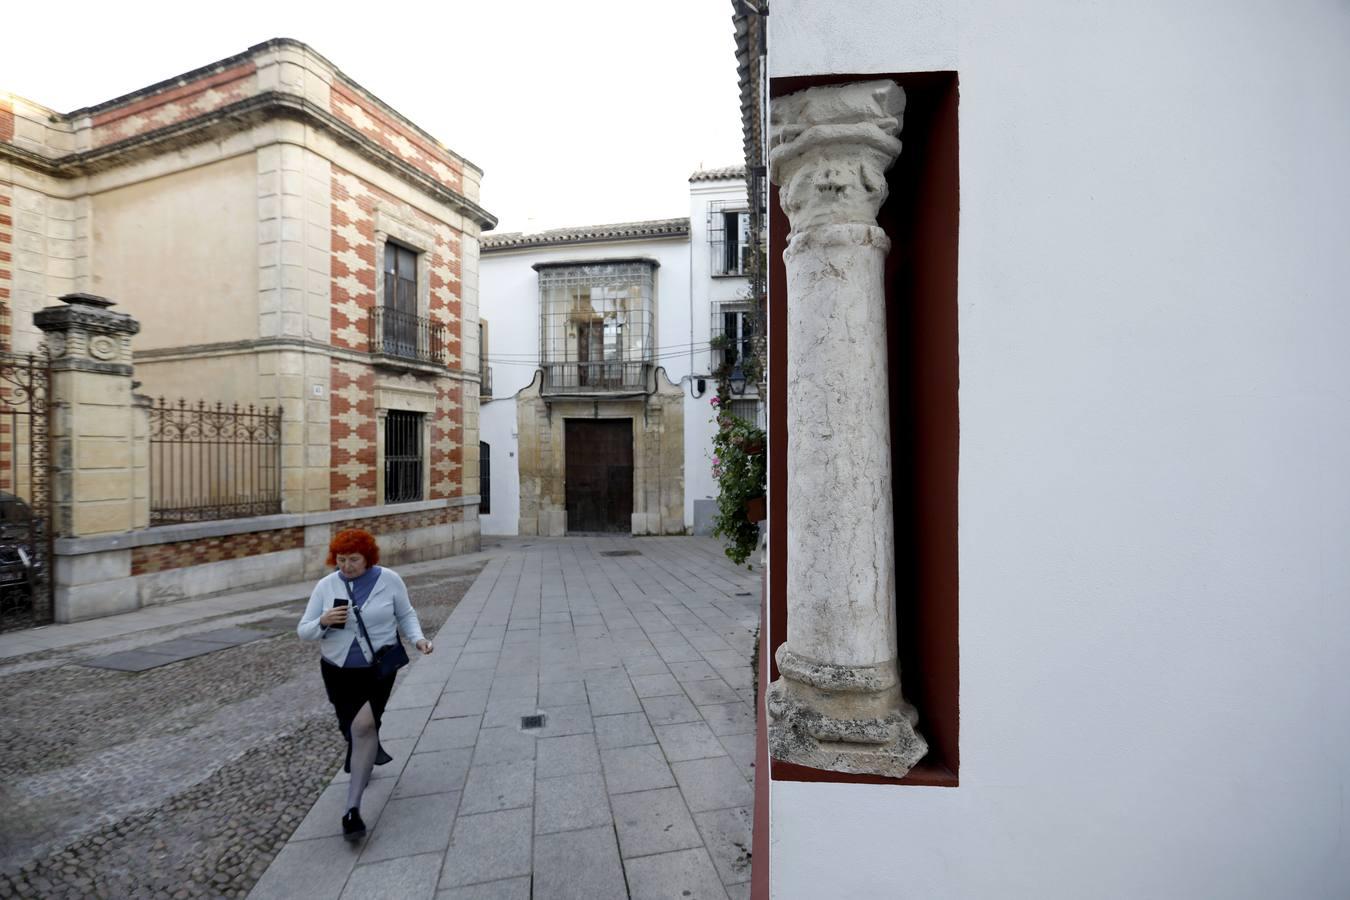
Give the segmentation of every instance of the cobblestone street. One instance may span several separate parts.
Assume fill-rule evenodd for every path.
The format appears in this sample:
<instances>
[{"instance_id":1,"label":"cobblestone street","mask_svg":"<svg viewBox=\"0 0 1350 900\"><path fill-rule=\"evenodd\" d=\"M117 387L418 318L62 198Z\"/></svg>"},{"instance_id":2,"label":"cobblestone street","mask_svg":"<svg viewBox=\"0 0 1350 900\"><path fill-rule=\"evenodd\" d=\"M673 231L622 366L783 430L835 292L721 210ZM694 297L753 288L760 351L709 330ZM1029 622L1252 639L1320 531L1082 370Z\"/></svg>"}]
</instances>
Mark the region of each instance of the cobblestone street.
<instances>
[{"instance_id":1,"label":"cobblestone street","mask_svg":"<svg viewBox=\"0 0 1350 900\"><path fill-rule=\"evenodd\" d=\"M246 895L341 766L343 744L319 679L317 650L297 640L293 631L304 601L294 601L253 612L163 628L109 641L10 659L0 665L0 829L0 897L240 897ZM97 656L224 626L237 625L269 633L265 639L137 673L86 667L80 663ZM445 560L434 571L406 577L425 630L434 636L482 568L481 557L471 561Z\"/></svg>"}]
</instances>

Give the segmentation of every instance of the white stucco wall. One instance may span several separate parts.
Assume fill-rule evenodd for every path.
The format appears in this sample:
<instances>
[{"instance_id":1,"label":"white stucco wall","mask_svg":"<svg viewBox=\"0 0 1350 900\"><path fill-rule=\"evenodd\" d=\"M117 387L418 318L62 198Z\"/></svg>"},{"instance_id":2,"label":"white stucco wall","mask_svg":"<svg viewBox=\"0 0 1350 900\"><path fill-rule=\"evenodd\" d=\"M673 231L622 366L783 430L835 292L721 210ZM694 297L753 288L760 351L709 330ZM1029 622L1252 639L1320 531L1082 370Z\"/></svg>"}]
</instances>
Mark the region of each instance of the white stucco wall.
<instances>
[{"instance_id":1,"label":"white stucco wall","mask_svg":"<svg viewBox=\"0 0 1350 900\"><path fill-rule=\"evenodd\" d=\"M774 782L771 793L773 897L1047 898L1342 897L1350 895L1346 795L1350 772L1350 552L1350 416L1348 412L1350 309L1350 12L1338 2L1176 4L1158 0L1121 5L776 0L769 25L773 75L956 69L960 77L960 499L961 787L952 789Z\"/></svg>"},{"instance_id":2,"label":"white stucco wall","mask_svg":"<svg viewBox=\"0 0 1350 900\"><path fill-rule=\"evenodd\" d=\"M479 517L481 533L487 535L517 535L519 527L520 487L517 460L517 425L516 400L514 394L480 404L479 424L481 440L489 443L491 458L491 513Z\"/></svg>"},{"instance_id":3,"label":"white stucco wall","mask_svg":"<svg viewBox=\"0 0 1350 900\"><path fill-rule=\"evenodd\" d=\"M741 277L713 276L708 217L709 203L726 200L745 201L745 184L743 178L728 180L692 182L690 186L690 263L693 309L691 346L686 371L694 378L711 375L711 353L707 348L712 332L712 303L743 299L748 287L748 279ZM685 518L689 527L695 523L694 506L695 500L709 500L717 497L717 487L711 473L711 444L716 430L709 401L716 391L715 383L708 377L704 396L694 397L698 387L687 382L684 419L686 458L685 475Z\"/></svg>"}]
</instances>

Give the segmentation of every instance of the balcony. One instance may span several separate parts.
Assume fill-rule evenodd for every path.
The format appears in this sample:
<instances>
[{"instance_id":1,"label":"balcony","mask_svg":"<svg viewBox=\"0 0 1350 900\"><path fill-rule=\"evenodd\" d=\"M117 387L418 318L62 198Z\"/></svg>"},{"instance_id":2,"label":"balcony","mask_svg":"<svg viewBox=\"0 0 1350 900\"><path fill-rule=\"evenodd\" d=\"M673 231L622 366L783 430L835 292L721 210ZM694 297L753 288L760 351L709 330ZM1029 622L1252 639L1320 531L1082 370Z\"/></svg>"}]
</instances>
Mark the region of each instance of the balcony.
<instances>
[{"instance_id":1,"label":"balcony","mask_svg":"<svg viewBox=\"0 0 1350 900\"><path fill-rule=\"evenodd\" d=\"M603 361L590 362L543 363L541 367L544 373L542 390L544 394L575 394L638 393L648 390L648 373L652 367L651 363L643 361Z\"/></svg>"},{"instance_id":2,"label":"balcony","mask_svg":"<svg viewBox=\"0 0 1350 900\"><path fill-rule=\"evenodd\" d=\"M405 362L429 364L437 366L445 366L446 326L429 318L409 314L387 307L375 307L370 310L370 352L377 357L377 362Z\"/></svg>"}]
</instances>

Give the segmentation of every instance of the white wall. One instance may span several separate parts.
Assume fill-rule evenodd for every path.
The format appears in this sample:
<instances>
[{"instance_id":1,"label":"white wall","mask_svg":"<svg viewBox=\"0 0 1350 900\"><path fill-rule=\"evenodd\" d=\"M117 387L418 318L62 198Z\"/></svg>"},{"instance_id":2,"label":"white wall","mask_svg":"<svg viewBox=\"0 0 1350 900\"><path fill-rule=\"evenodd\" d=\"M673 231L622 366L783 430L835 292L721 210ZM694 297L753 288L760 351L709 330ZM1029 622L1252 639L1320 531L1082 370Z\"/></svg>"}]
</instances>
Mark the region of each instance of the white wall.
<instances>
[{"instance_id":1,"label":"white wall","mask_svg":"<svg viewBox=\"0 0 1350 900\"><path fill-rule=\"evenodd\" d=\"M773 75L953 68L960 72L960 497L961 787L954 789L775 783L772 790L772 869L774 897L1298 898L1350 896L1346 801L1350 769L1350 405L1350 252L1350 12L1339 2L1029 4L776 0L769 26Z\"/></svg>"},{"instance_id":2,"label":"white wall","mask_svg":"<svg viewBox=\"0 0 1350 900\"><path fill-rule=\"evenodd\" d=\"M693 344L695 351L691 356L688 370L693 378L711 375L711 354L707 347L712 335L712 303L743 299L748 287L748 279L744 277L713 276L708 231L708 207L711 202L727 200L744 201L746 192L743 177L730 180L692 182L690 188L690 258L693 318ZM717 487L711 472L711 445L716 430L710 401L717 389L709 376L706 381L706 394L695 398L696 386L686 383L685 417L685 517L687 525L694 525L694 501L716 498Z\"/></svg>"},{"instance_id":3,"label":"white wall","mask_svg":"<svg viewBox=\"0 0 1350 900\"><path fill-rule=\"evenodd\" d=\"M520 500L516 399L514 393L480 405L479 422L481 440L488 442L491 456L491 513L479 517L481 533L487 535L518 535Z\"/></svg>"}]
</instances>

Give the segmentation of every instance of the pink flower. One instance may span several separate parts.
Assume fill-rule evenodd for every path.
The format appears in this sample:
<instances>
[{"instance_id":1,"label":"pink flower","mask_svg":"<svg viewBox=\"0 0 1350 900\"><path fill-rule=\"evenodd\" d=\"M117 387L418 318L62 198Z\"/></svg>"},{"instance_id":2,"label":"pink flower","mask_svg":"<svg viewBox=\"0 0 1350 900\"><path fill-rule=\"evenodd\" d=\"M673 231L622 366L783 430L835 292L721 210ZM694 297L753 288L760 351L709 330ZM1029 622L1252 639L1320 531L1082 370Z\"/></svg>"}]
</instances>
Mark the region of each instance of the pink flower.
<instances>
[{"instance_id":1,"label":"pink flower","mask_svg":"<svg viewBox=\"0 0 1350 900\"><path fill-rule=\"evenodd\" d=\"M713 459L713 463L716 467L716 465L720 465L720 458L714 455Z\"/></svg>"},{"instance_id":2,"label":"pink flower","mask_svg":"<svg viewBox=\"0 0 1350 900\"><path fill-rule=\"evenodd\" d=\"M720 399L715 395L710 401L710 405L715 407L720 405Z\"/></svg>"}]
</instances>

